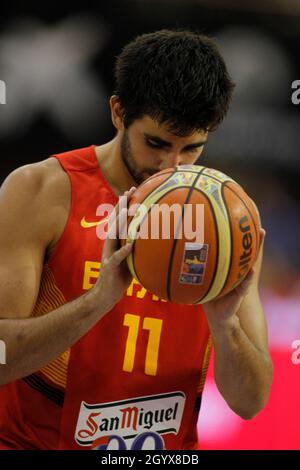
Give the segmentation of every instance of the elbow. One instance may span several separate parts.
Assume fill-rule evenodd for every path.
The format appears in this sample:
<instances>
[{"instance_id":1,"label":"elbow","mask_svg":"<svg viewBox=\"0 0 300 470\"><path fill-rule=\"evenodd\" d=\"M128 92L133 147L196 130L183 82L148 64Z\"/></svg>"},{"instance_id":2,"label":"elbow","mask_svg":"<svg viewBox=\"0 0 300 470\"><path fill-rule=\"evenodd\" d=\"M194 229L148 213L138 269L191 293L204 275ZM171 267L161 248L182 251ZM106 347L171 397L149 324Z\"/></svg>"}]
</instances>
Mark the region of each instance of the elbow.
<instances>
[{"instance_id":1,"label":"elbow","mask_svg":"<svg viewBox=\"0 0 300 470\"><path fill-rule=\"evenodd\" d=\"M266 364L264 376L264 379L259 382L249 398L247 405L242 407L242 410L240 407L232 408L235 413L239 415L242 419L247 420L251 420L263 410L266 406L269 400L270 393L273 380L273 365L269 356L266 360Z\"/></svg>"},{"instance_id":2,"label":"elbow","mask_svg":"<svg viewBox=\"0 0 300 470\"><path fill-rule=\"evenodd\" d=\"M230 392L221 387L216 380L217 385L220 392L230 408L235 413L244 420L250 420L257 416L266 406L268 402L270 394L273 378L273 363L268 355L265 359L264 366L258 375L258 373L249 380L244 379L244 388L242 389L241 384L230 389Z\"/></svg>"},{"instance_id":3,"label":"elbow","mask_svg":"<svg viewBox=\"0 0 300 470\"><path fill-rule=\"evenodd\" d=\"M257 416L266 406L268 402L269 398L269 394L270 390L269 389L262 393L258 393L253 397L249 400L247 404L243 406L233 406L228 403L231 409L240 417L245 420L250 420Z\"/></svg>"},{"instance_id":4,"label":"elbow","mask_svg":"<svg viewBox=\"0 0 300 470\"><path fill-rule=\"evenodd\" d=\"M231 408L238 416L244 420L250 420L252 419L260 413L264 407L264 406L255 406L244 409L237 409Z\"/></svg>"}]
</instances>

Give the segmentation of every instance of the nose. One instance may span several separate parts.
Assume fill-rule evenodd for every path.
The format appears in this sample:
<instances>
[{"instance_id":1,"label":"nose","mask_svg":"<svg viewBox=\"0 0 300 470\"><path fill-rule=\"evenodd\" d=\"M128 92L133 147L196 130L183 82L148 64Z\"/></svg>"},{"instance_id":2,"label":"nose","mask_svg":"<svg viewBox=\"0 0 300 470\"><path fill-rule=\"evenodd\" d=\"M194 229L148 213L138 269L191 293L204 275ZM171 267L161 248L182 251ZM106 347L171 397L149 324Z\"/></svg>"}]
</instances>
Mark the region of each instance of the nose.
<instances>
[{"instance_id":1,"label":"nose","mask_svg":"<svg viewBox=\"0 0 300 470\"><path fill-rule=\"evenodd\" d=\"M168 153L170 154L164 156L163 160L161 162L159 167L160 171L169 168L173 168L178 165L180 164L180 154L178 153L172 152L174 153Z\"/></svg>"}]
</instances>

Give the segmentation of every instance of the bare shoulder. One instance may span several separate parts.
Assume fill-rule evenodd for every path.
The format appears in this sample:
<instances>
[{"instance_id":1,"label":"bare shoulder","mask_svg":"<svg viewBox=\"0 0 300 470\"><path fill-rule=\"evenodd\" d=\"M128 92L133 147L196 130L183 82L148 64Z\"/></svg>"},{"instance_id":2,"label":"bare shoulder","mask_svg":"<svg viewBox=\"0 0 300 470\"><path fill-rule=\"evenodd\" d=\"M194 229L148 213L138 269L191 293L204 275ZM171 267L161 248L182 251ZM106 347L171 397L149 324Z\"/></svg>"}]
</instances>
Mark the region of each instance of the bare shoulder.
<instances>
[{"instance_id":1,"label":"bare shoulder","mask_svg":"<svg viewBox=\"0 0 300 470\"><path fill-rule=\"evenodd\" d=\"M32 165L27 165L30 167L29 171L35 174L35 182L38 186L38 188L45 199L49 210L53 209L57 210L66 208L68 210L71 196L71 188L69 178L66 173L62 168L59 162L56 158L52 157Z\"/></svg>"},{"instance_id":2,"label":"bare shoulder","mask_svg":"<svg viewBox=\"0 0 300 470\"><path fill-rule=\"evenodd\" d=\"M22 166L16 169L8 175L1 188L2 191L12 191L16 198L22 195L27 194L31 195L32 194L40 195L49 191L54 190L55 193L56 190L63 191L68 191L68 177L61 167L58 161L54 158L49 158L39 162Z\"/></svg>"},{"instance_id":3,"label":"bare shoulder","mask_svg":"<svg viewBox=\"0 0 300 470\"><path fill-rule=\"evenodd\" d=\"M49 158L40 162L23 166L16 169L5 180L0 190L0 206L1 218L6 220L6 226L14 226L14 222L22 220L23 236L26 234L26 224L30 224L31 230L29 232L39 234L43 237L45 246L54 243L60 236L64 228L69 212L71 197L71 191L69 179L56 158Z\"/></svg>"},{"instance_id":4,"label":"bare shoulder","mask_svg":"<svg viewBox=\"0 0 300 470\"><path fill-rule=\"evenodd\" d=\"M48 158L39 162L25 165L14 170L6 179L3 185L10 184L17 184L23 182L22 187L26 186L26 190L43 191L51 188L52 187L60 188L67 184L68 178L66 174L61 167L57 159L53 157L54 158Z\"/></svg>"}]
</instances>

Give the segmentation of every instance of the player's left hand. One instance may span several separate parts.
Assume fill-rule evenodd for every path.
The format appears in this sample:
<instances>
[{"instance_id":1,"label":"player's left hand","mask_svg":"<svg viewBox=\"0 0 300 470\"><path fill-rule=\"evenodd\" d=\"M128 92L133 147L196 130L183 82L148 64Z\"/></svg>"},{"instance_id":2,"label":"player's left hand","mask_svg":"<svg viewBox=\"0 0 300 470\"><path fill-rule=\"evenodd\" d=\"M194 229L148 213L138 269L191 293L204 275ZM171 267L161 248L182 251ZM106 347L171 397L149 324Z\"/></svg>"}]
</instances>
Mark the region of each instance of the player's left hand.
<instances>
[{"instance_id":1,"label":"player's left hand","mask_svg":"<svg viewBox=\"0 0 300 470\"><path fill-rule=\"evenodd\" d=\"M258 256L253 266L245 278L237 287L227 294L217 299L209 301L203 305L210 326L222 326L236 320L236 315L240 307L243 300L249 291L250 288L255 281L254 277L256 272L260 267L263 254L263 248L266 231L264 229L260 229L260 246Z\"/></svg>"}]
</instances>

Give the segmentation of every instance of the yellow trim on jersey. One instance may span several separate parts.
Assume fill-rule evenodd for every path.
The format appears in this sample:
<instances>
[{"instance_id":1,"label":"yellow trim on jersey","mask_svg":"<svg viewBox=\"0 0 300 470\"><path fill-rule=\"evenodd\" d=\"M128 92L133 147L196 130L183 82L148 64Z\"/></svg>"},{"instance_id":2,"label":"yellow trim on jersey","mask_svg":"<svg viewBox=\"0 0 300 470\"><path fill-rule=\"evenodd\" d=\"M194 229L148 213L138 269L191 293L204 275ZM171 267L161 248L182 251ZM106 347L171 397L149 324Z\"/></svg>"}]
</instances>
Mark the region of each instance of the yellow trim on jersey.
<instances>
[{"instance_id":1,"label":"yellow trim on jersey","mask_svg":"<svg viewBox=\"0 0 300 470\"><path fill-rule=\"evenodd\" d=\"M62 354L62 355L51 362L41 369L40 368L40 372L53 382L55 384L65 389L67 384L67 374L68 366L70 355L70 348Z\"/></svg>"},{"instance_id":2,"label":"yellow trim on jersey","mask_svg":"<svg viewBox=\"0 0 300 470\"><path fill-rule=\"evenodd\" d=\"M66 301L63 294L57 285L53 274L49 266L46 264L43 268L41 279L40 288L37 301L33 311L32 316L42 316L63 305ZM40 369L40 372L50 381L62 388L66 388L68 366L70 354L70 348L52 361L44 367Z\"/></svg>"},{"instance_id":3,"label":"yellow trim on jersey","mask_svg":"<svg viewBox=\"0 0 300 470\"><path fill-rule=\"evenodd\" d=\"M201 393L203 390L208 370L210 357L212 348L212 339L211 335L210 335L208 340L204 357L203 362L202 370L201 371L201 375L199 383L197 390L198 393Z\"/></svg>"}]
</instances>

